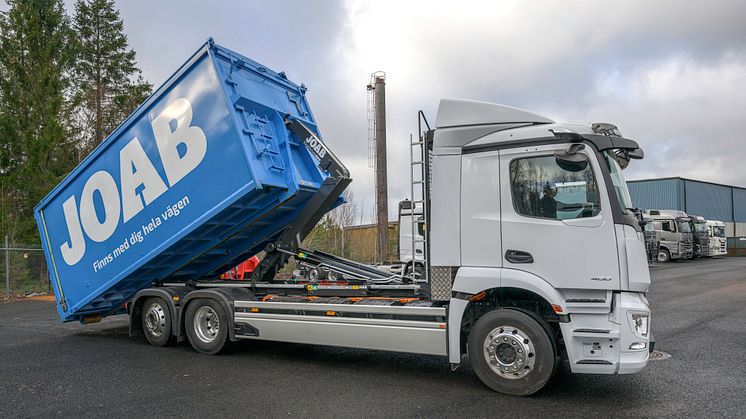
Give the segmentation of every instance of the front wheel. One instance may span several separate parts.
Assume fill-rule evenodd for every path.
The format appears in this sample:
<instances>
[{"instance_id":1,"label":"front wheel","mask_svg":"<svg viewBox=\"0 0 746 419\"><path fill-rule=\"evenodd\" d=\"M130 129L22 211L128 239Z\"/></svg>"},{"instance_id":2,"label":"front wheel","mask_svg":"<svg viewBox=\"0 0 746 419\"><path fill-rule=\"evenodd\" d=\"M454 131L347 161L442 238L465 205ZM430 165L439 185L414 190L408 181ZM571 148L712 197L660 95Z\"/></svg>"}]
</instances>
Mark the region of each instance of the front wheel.
<instances>
[{"instance_id":1,"label":"front wheel","mask_svg":"<svg viewBox=\"0 0 746 419\"><path fill-rule=\"evenodd\" d=\"M549 327L539 318L529 313L511 309L499 309L488 313L480 318L469 333L468 342L468 352L470 361L475 372L482 382L493 390L510 395L527 396L539 391L550 379L557 368L559 360L557 345L549 332Z\"/></svg>"},{"instance_id":2,"label":"front wheel","mask_svg":"<svg viewBox=\"0 0 746 419\"><path fill-rule=\"evenodd\" d=\"M660 249L658 252L657 257L657 261L660 263L666 263L670 261L670 254L668 250L664 249Z\"/></svg>"},{"instance_id":3,"label":"front wheel","mask_svg":"<svg viewBox=\"0 0 746 419\"><path fill-rule=\"evenodd\" d=\"M216 301L211 299L196 299L187 306L186 317L186 332L189 342L196 351L208 354L218 354L224 347L228 337L228 329L229 325L227 315L220 304Z\"/></svg>"}]
</instances>

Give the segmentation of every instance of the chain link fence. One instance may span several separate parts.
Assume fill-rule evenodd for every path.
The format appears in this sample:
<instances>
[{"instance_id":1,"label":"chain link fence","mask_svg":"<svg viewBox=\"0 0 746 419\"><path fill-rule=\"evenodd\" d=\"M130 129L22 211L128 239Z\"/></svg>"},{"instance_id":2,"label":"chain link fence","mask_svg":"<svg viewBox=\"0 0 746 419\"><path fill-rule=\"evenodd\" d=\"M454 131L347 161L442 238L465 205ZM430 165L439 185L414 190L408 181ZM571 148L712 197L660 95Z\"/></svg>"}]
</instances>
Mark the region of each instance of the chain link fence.
<instances>
[{"instance_id":1,"label":"chain link fence","mask_svg":"<svg viewBox=\"0 0 746 419\"><path fill-rule=\"evenodd\" d=\"M40 246L35 246L10 243L6 240L0 244L0 273L2 277L2 286L5 296L27 295L52 292L46 262L43 251Z\"/></svg>"}]
</instances>

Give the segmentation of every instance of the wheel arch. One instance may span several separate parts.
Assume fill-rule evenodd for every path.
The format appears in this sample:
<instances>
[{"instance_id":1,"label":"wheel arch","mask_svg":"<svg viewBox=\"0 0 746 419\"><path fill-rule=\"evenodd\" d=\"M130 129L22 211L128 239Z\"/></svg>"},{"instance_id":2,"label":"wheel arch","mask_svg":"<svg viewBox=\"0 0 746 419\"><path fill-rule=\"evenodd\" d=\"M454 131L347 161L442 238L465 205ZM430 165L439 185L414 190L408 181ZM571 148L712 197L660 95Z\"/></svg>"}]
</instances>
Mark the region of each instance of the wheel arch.
<instances>
[{"instance_id":1,"label":"wheel arch","mask_svg":"<svg viewBox=\"0 0 746 419\"><path fill-rule=\"evenodd\" d=\"M493 272L499 275L499 281L493 281L491 288L486 281L458 281L459 287L454 282L454 291L449 306L449 330L448 334L449 360L452 364L459 364L466 351L469 331L480 317L493 310L511 308L529 312L538 316L550 325L551 329L560 345L560 350L564 350L564 341L559 322L569 322L570 318L563 305L564 299L558 291L542 278L524 271L509 269L498 269ZM482 286L468 287L469 283Z\"/></svg>"},{"instance_id":2,"label":"wheel arch","mask_svg":"<svg viewBox=\"0 0 746 419\"><path fill-rule=\"evenodd\" d=\"M255 299L254 294L244 288L207 288L194 290L188 293L182 302L182 308L179 317L179 336L185 336L186 332L186 320L185 318L188 306L196 299L210 299L218 302L226 313L229 326L228 329L228 339L232 341L236 340L235 336L234 319L235 321L234 310L234 303L236 299Z\"/></svg>"},{"instance_id":3,"label":"wheel arch","mask_svg":"<svg viewBox=\"0 0 746 419\"><path fill-rule=\"evenodd\" d=\"M171 320L171 334L178 336L179 316L180 308L178 303L181 299L183 293L177 289L171 288L148 288L137 292L128 305L129 317L129 335L130 337L144 334L143 333L141 318L144 303L148 298L157 297L165 301Z\"/></svg>"}]
</instances>

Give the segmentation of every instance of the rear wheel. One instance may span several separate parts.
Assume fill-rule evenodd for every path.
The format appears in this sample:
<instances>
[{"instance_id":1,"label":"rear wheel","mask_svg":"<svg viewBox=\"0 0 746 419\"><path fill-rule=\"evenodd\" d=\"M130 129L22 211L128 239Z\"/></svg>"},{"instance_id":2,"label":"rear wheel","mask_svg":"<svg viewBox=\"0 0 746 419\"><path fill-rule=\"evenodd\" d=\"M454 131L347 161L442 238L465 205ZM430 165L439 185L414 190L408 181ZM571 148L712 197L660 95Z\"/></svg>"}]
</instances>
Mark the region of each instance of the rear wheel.
<instances>
[{"instance_id":1,"label":"rear wheel","mask_svg":"<svg viewBox=\"0 0 746 419\"><path fill-rule=\"evenodd\" d=\"M189 342L196 351L208 354L217 354L224 348L228 337L228 329L229 325L227 315L221 305L216 301L209 299L196 299L189 304L186 313L186 332Z\"/></svg>"},{"instance_id":2,"label":"rear wheel","mask_svg":"<svg viewBox=\"0 0 746 419\"><path fill-rule=\"evenodd\" d=\"M657 261L660 263L666 263L670 261L670 254L668 250L664 249L659 249L658 253L657 254Z\"/></svg>"},{"instance_id":3,"label":"rear wheel","mask_svg":"<svg viewBox=\"0 0 746 419\"><path fill-rule=\"evenodd\" d=\"M468 342L468 352L470 361L475 372L482 382L495 391L511 395L526 396L539 391L550 379L557 368L559 359L557 345L548 331L550 327L533 314L517 310L507 309L499 309L488 313L480 318L469 333Z\"/></svg>"},{"instance_id":4,"label":"rear wheel","mask_svg":"<svg viewBox=\"0 0 746 419\"><path fill-rule=\"evenodd\" d=\"M151 345L160 347L165 346L171 341L171 315L168 307L163 299L154 297L145 300L143 304L141 322L142 320L142 328L146 338Z\"/></svg>"}]
</instances>

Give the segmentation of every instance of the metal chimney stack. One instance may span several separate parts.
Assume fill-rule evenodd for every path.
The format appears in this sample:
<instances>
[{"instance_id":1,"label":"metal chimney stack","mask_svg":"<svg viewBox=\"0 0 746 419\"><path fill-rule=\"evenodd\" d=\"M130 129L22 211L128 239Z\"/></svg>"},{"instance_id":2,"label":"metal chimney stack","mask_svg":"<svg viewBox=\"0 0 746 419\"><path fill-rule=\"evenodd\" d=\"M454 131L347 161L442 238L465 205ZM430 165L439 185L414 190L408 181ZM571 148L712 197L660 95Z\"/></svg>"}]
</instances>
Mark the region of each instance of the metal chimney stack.
<instances>
[{"instance_id":1,"label":"metal chimney stack","mask_svg":"<svg viewBox=\"0 0 746 419\"><path fill-rule=\"evenodd\" d=\"M386 133L385 88L385 80L386 76L383 71L372 73L370 82L367 87L369 98L368 102L369 132L369 159L373 164L375 176L375 198L377 233L377 261L384 264L388 259L388 207L387 174Z\"/></svg>"}]
</instances>

